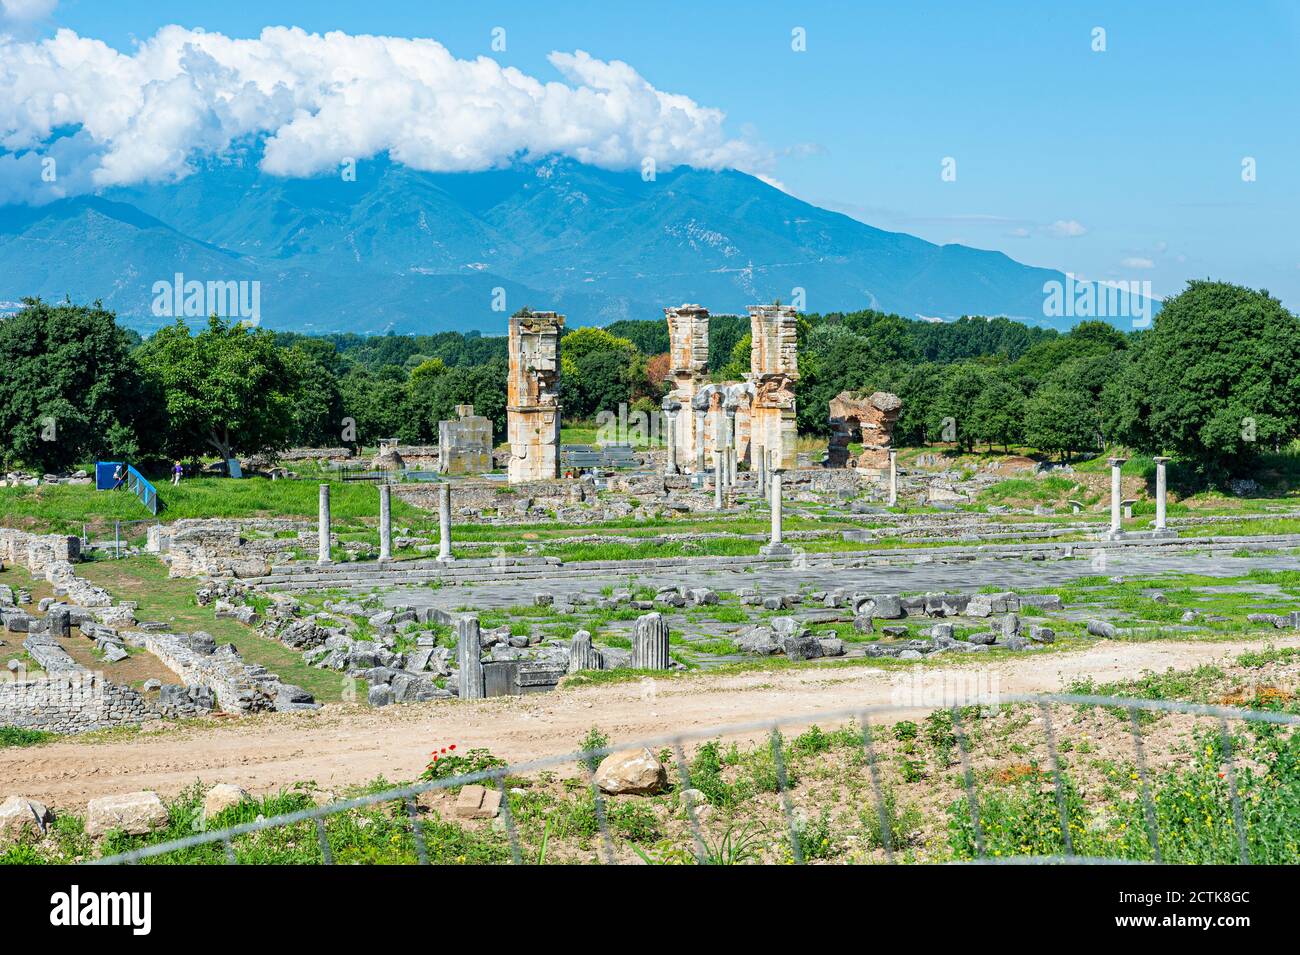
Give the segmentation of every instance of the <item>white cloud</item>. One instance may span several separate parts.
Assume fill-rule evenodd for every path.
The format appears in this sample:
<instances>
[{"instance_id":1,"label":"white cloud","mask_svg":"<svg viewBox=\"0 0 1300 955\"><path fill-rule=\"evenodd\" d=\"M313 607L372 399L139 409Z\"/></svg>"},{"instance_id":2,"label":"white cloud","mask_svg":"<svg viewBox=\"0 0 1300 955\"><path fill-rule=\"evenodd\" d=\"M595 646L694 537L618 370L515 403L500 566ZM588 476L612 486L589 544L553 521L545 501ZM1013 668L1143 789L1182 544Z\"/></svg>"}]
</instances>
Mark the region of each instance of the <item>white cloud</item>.
<instances>
[{"instance_id":1,"label":"white cloud","mask_svg":"<svg viewBox=\"0 0 1300 955\"><path fill-rule=\"evenodd\" d=\"M1135 269L1151 269L1155 268L1155 262L1150 258L1133 256L1125 258L1121 261L1121 265L1126 268Z\"/></svg>"},{"instance_id":2,"label":"white cloud","mask_svg":"<svg viewBox=\"0 0 1300 955\"><path fill-rule=\"evenodd\" d=\"M1088 230L1079 221L1072 220L1057 220L1045 229L1049 235L1059 238L1072 238L1084 235Z\"/></svg>"},{"instance_id":3,"label":"white cloud","mask_svg":"<svg viewBox=\"0 0 1300 955\"><path fill-rule=\"evenodd\" d=\"M0 0L0 8L5 18L16 20L32 20L39 19L49 16L57 6L59 0Z\"/></svg>"},{"instance_id":4,"label":"white cloud","mask_svg":"<svg viewBox=\"0 0 1300 955\"><path fill-rule=\"evenodd\" d=\"M128 55L66 29L41 42L20 42L0 34L0 149L44 151L56 129L76 128L91 147L82 160L90 166L68 171L91 188L184 177L196 155L218 154L246 137L265 136L264 170L275 175L305 176L333 170L346 158L364 159L387 151L395 161L425 171L475 171L505 164L513 158L560 154L608 168L638 167L649 156L662 169L681 164L765 173L772 167L769 152L724 132L724 114L681 95L658 90L625 62L598 60L581 51L551 53L550 62L567 82L545 82L485 57L459 60L435 40L308 32L295 28L267 28L256 39L233 39L220 34L168 25Z\"/></svg>"}]
</instances>

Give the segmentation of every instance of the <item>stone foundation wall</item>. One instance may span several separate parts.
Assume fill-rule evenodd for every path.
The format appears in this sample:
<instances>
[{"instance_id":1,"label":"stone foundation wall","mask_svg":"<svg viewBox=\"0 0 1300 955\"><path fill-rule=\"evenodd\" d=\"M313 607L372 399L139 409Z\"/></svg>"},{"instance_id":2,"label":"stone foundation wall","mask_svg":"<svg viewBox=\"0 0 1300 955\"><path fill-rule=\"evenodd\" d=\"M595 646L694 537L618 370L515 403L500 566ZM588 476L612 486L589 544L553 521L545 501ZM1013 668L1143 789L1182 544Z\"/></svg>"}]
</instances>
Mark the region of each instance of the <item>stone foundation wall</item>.
<instances>
[{"instance_id":1,"label":"stone foundation wall","mask_svg":"<svg viewBox=\"0 0 1300 955\"><path fill-rule=\"evenodd\" d=\"M451 497L454 514L492 510L507 513L516 509L524 502L554 510L578 505L595 500L595 489L587 482L571 479L556 479L508 484L488 481L460 481L453 483ZM436 513L438 497L438 484L411 484L393 485L394 495L417 507Z\"/></svg>"},{"instance_id":2,"label":"stone foundation wall","mask_svg":"<svg viewBox=\"0 0 1300 955\"><path fill-rule=\"evenodd\" d=\"M0 528L0 560L17 564L24 567L36 576L45 576L48 568L58 564L69 564L80 560L80 540L77 536L55 535L37 535L13 529Z\"/></svg>"},{"instance_id":3,"label":"stone foundation wall","mask_svg":"<svg viewBox=\"0 0 1300 955\"><path fill-rule=\"evenodd\" d=\"M128 645L146 649L180 677L187 688L201 688L211 691L222 711L239 714L294 708L295 698L311 700L300 688L285 684L260 665L246 663L232 644L218 646L206 633L181 634L142 631L123 631L122 636Z\"/></svg>"},{"instance_id":4,"label":"stone foundation wall","mask_svg":"<svg viewBox=\"0 0 1300 955\"><path fill-rule=\"evenodd\" d=\"M279 452L275 457L282 462L292 462L313 460L324 462L343 462L352 459L354 455L352 449L345 447L335 447L333 448L294 448Z\"/></svg>"},{"instance_id":5,"label":"stone foundation wall","mask_svg":"<svg viewBox=\"0 0 1300 955\"><path fill-rule=\"evenodd\" d=\"M165 555L171 577L222 576L248 577L264 575L273 563L282 562L298 544L297 538L248 538L248 532L272 533L290 531L300 534L314 532L316 526L312 522L286 520L218 521L186 518L171 525L156 525L150 528L148 550Z\"/></svg>"},{"instance_id":6,"label":"stone foundation wall","mask_svg":"<svg viewBox=\"0 0 1300 955\"><path fill-rule=\"evenodd\" d=\"M133 688L105 681L99 674L84 672L57 675L35 680L0 683L0 724L64 734L80 733L117 726L132 725L159 718L157 711Z\"/></svg>"}]
</instances>

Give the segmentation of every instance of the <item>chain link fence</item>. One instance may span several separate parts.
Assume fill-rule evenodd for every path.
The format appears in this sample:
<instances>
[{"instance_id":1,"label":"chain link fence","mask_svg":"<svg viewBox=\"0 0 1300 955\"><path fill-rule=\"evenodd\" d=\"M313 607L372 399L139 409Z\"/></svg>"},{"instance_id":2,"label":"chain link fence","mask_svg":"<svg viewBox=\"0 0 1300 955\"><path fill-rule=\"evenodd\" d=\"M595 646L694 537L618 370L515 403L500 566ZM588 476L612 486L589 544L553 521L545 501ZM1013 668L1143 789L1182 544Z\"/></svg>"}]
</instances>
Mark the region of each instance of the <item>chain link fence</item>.
<instances>
[{"instance_id":1,"label":"chain link fence","mask_svg":"<svg viewBox=\"0 0 1300 955\"><path fill-rule=\"evenodd\" d=\"M986 699L971 699L939 709L950 716L965 804L962 821L973 844L972 858L960 861L977 864L1125 864L1168 861L1144 729L1158 715L1179 714L1195 718L1218 737L1221 753L1220 787L1227 793L1222 805L1201 807L1207 812L1231 814L1232 861L1242 864L1253 862L1244 801L1238 785L1243 759L1234 739L1234 727L1294 729L1300 722L1300 716L1285 712L1167 701L1077 694L1001 695ZM887 704L687 730L399 787L137 849L97 860L91 864L112 865L137 863L196 846L223 844L227 863L236 863L236 839L264 831L308 823L314 828L321 864L332 864L337 856L325 823L333 816L390 803L402 806L420 864L430 861L416 798L422 794L474 784L495 788L501 796L500 817L515 865L526 861L506 779L577 765L590 793L599 834L598 858L607 865L642 861L644 856L620 850L610 825L609 802L596 782L595 767L603 756L634 749L669 750L690 833L694 862L719 863L717 843L708 844L685 750L688 743L765 734L768 738L789 857L796 865L806 862L804 825L795 809L787 766L788 748L782 730L856 720L871 806L863 808L878 816L885 862L905 862L892 837L891 804L876 747L886 725L897 720L901 711L928 709ZM990 851L988 824L981 811L988 805L988 780L981 784L970 742L971 708L1009 705L1039 713L1049 766L1043 773L1054 790L1060 851L1011 855ZM1118 736L1128 738L1146 844L1141 859L1089 853L1079 846L1076 795L1063 767L1054 715L1086 709L1101 708L1117 720ZM1288 770L1300 791L1300 763Z\"/></svg>"}]
</instances>

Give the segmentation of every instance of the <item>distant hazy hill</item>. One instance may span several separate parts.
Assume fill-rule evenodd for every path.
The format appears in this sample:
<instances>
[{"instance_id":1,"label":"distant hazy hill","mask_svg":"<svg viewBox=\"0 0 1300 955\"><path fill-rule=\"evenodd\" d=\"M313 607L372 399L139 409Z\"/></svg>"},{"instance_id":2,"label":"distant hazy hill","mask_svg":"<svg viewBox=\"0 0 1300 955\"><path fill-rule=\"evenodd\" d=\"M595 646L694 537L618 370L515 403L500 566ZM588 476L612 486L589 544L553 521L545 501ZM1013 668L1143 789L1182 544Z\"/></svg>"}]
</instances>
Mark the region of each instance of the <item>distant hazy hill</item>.
<instances>
[{"instance_id":1,"label":"distant hazy hill","mask_svg":"<svg viewBox=\"0 0 1300 955\"><path fill-rule=\"evenodd\" d=\"M524 305L565 311L572 326L662 316L662 306L697 301L719 312L741 312L748 303L791 299L795 287L805 289L807 310L820 312L871 307L911 316L954 318L964 314L1004 315L1067 329L1076 318L1043 318L1043 282L1064 279L1060 272L1023 266L1001 253L929 243L906 234L886 232L800 201L746 174L679 168L646 183L637 172L616 173L561 160L473 174L428 174L385 161L362 163L355 183L340 177L288 180L262 175L251 157L241 163L209 164L179 184L122 189L38 207L0 207L0 301L35 294L52 299L101 300L142 330L169 321L151 314L152 286L158 280L259 281L262 324L298 331L427 332L452 329L503 332L507 314Z\"/></svg>"}]
</instances>

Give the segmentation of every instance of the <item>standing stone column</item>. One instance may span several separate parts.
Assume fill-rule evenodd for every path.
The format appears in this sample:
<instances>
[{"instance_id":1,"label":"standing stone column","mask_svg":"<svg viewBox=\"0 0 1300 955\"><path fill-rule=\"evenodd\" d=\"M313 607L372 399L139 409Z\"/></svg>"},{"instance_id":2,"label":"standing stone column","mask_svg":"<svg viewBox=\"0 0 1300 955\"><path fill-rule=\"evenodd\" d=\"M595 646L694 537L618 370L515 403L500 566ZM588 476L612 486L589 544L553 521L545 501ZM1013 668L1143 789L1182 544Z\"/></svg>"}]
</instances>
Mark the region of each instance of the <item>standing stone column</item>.
<instances>
[{"instance_id":1,"label":"standing stone column","mask_svg":"<svg viewBox=\"0 0 1300 955\"><path fill-rule=\"evenodd\" d=\"M669 645L669 629L662 615L657 612L652 612L639 617L634 629L630 666L635 669L667 670L670 664Z\"/></svg>"},{"instance_id":2,"label":"standing stone column","mask_svg":"<svg viewBox=\"0 0 1300 955\"><path fill-rule=\"evenodd\" d=\"M319 539L317 564L327 564L331 562L330 550L331 530L330 505L330 484L320 484L319 489L319 506L318 529Z\"/></svg>"},{"instance_id":3,"label":"standing stone column","mask_svg":"<svg viewBox=\"0 0 1300 955\"><path fill-rule=\"evenodd\" d=\"M481 638L478 617L468 615L459 618L456 623L459 697L461 700L482 698L484 694L484 682L481 658Z\"/></svg>"},{"instance_id":4,"label":"standing stone column","mask_svg":"<svg viewBox=\"0 0 1300 955\"><path fill-rule=\"evenodd\" d=\"M664 416L666 423L667 458L664 471L665 475L673 475L678 474L676 428L677 414L673 411L665 409Z\"/></svg>"},{"instance_id":5,"label":"standing stone column","mask_svg":"<svg viewBox=\"0 0 1300 955\"><path fill-rule=\"evenodd\" d=\"M1111 468L1111 523L1109 532L1111 536L1122 536L1122 510L1121 469L1127 459L1119 457L1108 458L1108 463Z\"/></svg>"},{"instance_id":6,"label":"standing stone column","mask_svg":"<svg viewBox=\"0 0 1300 955\"><path fill-rule=\"evenodd\" d=\"M889 465L889 497L888 502L889 506L896 506L897 502L897 470L896 451L891 448L888 453Z\"/></svg>"},{"instance_id":7,"label":"standing stone column","mask_svg":"<svg viewBox=\"0 0 1300 955\"><path fill-rule=\"evenodd\" d=\"M573 673L585 670L594 670L600 668L599 660L593 646L591 633L585 630L579 630L574 635L571 642L567 673Z\"/></svg>"},{"instance_id":8,"label":"standing stone column","mask_svg":"<svg viewBox=\"0 0 1300 955\"><path fill-rule=\"evenodd\" d=\"M707 411L695 411L694 416L694 445L696 454L695 467L695 472L702 475L706 469L705 460L705 439Z\"/></svg>"},{"instance_id":9,"label":"standing stone column","mask_svg":"<svg viewBox=\"0 0 1300 955\"><path fill-rule=\"evenodd\" d=\"M723 490L722 453L716 450L713 452L714 462L714 477L715 509L722 510L723 506Z\"/></svg>"},{"instance_id":10,"label":"standing stone column","mask_svg":"<svg viewBox=\"0 0 1300 955\"><path fill-rule=\"evenodd\" d=\"M771 526L770 539L768 544L760 548L760 553L766 555L787 555L792 553L792 549L782 541L782 468L773 468L770 478L770 496Z\"/></svg>"},{"instance_id":11,"label":"standing stone column","mask_svg":"<svg viewBox=\"0 0 1300 955\"><path fill-rule=\"evenodd\" d=\"M1153 459L1156 465L1156 501L1155 530L1160 531L1167 530L1167 464L1171 458L1163 456L1157 456Z\"/></svg>"},{"instance_id":12,"label":"standing stone column","mask_svg":"<svg viewBox=\"0 0 1300 955\"><path fill-rule=\"evenodd\" d=\"M391 491L391 485L384 483L379 486L379 561L387 561L392 559Z\"/></svg>"},{"instance_id":13,"label":"standing stone column","mask_svg":"<svg viewBox=\"0 0 1300 955\"><path fill-rule=\"evenodd\" d=\"M734 486L738 479L738 430L736 426L736 416L733 410L728 416L728 436L727 447L728 481L729 486Z\"/></svg>"},{"instance_id":14,"label":"standing stone column","mask_svg":"<svg viewBox=\"0 0 1300 955\"><path fill-rule=\"evenodd\" d=\"M437 560L450 563L453 559L451 552L451 511L450 484L444 481L439 486L439 554Z\"/></svg>"},{"instance_id":15,"label":"standing stone column","mask_svg":"<svg viewBox=\"0 0 1300 955\"><path fill-rule=\"evenodd\" d=\"M768 500L769 492L767 478L767 456L765 448L760 445L756 445L751 441L751 459L755 467L761 496L764 500Z\"/></svg>"}]
</instances>

